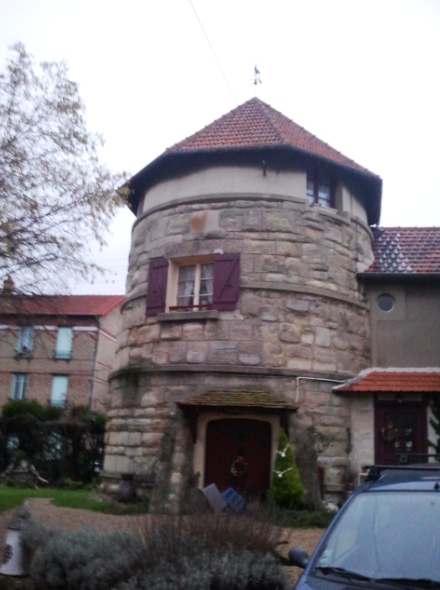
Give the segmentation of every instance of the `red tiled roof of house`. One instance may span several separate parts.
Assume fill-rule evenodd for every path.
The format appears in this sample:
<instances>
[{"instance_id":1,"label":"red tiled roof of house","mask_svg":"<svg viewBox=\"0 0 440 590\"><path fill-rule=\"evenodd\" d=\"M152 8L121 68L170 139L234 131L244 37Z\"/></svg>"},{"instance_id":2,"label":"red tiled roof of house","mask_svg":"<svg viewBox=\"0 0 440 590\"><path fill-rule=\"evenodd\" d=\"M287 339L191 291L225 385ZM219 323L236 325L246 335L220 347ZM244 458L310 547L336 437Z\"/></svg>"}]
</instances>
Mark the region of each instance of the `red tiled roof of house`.
<instances>
[{"instance_id":1,"label":"red tiled roof of house","mask_svg":"<svg viewBox=\"0 0 440 590\"><path fill-rule=\"evenodd\" d=\"M403 369L398 368L378 369L374 368L363 371L355 378L333 388L334 393L351 392L440 392L440 368L423 368L417 369L413 368Z\"/></svg>"},{"instance_id":2,"label":"red tiled roof of house","mask_svg":"<svg viewBox=\"0 0 440 590\"><path fill-rule=\"evenodd\" d=\"M66 315L105 316L123 302L124 295L43 295L27 296L3 294L0 297L0 314L16 315L21 314L44 315Z\"/></svg>"},{"instance_id":3,"label":"red tiled roof of house","mask_svg":"<svg viewBox=\"0 0 440 590\"><path fill-rule=\"evenodd\" d=\"M334 149L269 105L255 97L249 100L189 137L168 148L166 152L185 152L189 151L270 146L289 146L313 155L321 157L343 166L375 176L377 176Z\"/></svg>"},{"instance_id":4,"label":"red tiled roof of house","mask_svg":"<svg viewBox=\"0 0 440 590\"><path fill-rule=\"evenodd\" d=\"M440 273L440 227L395 227L393 228L379 228L374 231L374 237L373 250L375 259L372 265L367 269L366 273Z\"/></svg>"}]
</instances>

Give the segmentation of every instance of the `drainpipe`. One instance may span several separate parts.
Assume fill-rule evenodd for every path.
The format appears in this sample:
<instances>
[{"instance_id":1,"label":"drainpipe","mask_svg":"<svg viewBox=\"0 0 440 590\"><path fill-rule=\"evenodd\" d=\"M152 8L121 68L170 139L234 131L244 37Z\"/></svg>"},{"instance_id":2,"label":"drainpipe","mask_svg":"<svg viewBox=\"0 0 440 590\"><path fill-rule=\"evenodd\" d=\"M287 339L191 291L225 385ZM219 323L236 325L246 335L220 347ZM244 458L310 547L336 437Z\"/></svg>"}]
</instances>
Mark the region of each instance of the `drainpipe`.
<instances>
[{"instance_id":1,"label":"drainpipe","mask_svg":"<svg viewBox=\"0 0 440 590\"><path fill-rule=\"evenodd\" d=\"M347 380L338 380L325 378L309 377L300 376L296 377L296 395L295 402L298 403L299 401L299 384L300 380L305 380L323 382L339 383L343 383Z\"/></svg>"},{"instance_id":2,"label":"drainpipe","mask_svg":"<svg viewBox=\"0 0 440 590\"><path fill-rule=\"evenodd\" d=\"M94 386L96 373L97 361L97 357L98 345L100 333L100 320L99 316L95 316L97 324L97 334L94 352L93 362L92 375L90 383L89 400L88 404L89 408L93 411L94 394Z\"/></svg>"}]
</instances>

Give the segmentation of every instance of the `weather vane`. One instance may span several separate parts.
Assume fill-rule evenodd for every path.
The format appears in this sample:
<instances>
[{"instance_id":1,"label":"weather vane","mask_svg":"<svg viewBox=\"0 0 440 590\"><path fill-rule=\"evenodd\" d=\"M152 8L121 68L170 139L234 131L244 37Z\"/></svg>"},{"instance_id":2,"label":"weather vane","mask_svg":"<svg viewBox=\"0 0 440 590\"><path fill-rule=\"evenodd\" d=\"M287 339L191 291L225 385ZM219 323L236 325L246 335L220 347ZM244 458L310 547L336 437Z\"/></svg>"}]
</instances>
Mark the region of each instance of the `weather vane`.
<instances>
[{"instance_id":1,"label":"weather vane","mask_svg":"<svg viewBox=\"0 0 440 590\"><path fill-rule=\"evenodd\" d=\"M254 70L253 83L255 87L255 96L257 93L257 86L262 83L260 72L255 63Z\"/></svg>"}]
</instances>

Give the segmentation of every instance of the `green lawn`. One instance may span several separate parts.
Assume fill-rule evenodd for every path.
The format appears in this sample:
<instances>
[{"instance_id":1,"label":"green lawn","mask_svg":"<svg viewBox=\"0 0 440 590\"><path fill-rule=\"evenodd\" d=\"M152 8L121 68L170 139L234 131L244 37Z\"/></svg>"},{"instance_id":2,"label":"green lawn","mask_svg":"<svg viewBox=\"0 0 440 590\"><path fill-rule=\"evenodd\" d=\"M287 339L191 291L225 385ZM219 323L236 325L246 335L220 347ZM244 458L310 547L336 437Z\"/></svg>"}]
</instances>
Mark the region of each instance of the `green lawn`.
<instances>
[{"instance_id":1,"label":"green lawn","mask_svg":"<svg viewBox=\"0 0 440 590\"><path fill-rule=\"evenodd\" d=\"M78 508L97 511L108 512L115 512L115 505L110 501L102 501L97 494L92 493L90 490L73 490L46 488L39 489L21 488L16 488L4 486L0 486L0 512L18 507L28 498L52 498L54 505L72 508Z\"/></svg>"}]
</instances>

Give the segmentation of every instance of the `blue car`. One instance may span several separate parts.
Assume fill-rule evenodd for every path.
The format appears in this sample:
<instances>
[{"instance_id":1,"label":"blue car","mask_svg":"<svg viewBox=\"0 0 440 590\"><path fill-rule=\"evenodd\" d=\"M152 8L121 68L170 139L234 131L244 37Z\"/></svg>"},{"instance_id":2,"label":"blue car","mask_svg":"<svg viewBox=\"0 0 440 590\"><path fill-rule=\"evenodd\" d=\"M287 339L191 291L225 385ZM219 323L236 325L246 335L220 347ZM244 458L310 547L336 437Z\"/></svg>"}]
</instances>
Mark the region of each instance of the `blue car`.
<instances>
[{"instance_id":1,"label":"blue car","mask_svg":"<svg viewBox=\"0 0 440 590\"><path fill-rule=\"evenodd\" d=\"M311 557L302 548L292 548L289 553L290 563L305 570L296 584L296 590L349 590L353 588L396 589L440 589L440 464L434 464L399 466L371 466L366 480L349 498L337 514Z\"/></svg>"}]
</instances>

